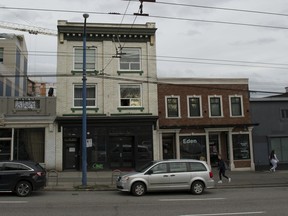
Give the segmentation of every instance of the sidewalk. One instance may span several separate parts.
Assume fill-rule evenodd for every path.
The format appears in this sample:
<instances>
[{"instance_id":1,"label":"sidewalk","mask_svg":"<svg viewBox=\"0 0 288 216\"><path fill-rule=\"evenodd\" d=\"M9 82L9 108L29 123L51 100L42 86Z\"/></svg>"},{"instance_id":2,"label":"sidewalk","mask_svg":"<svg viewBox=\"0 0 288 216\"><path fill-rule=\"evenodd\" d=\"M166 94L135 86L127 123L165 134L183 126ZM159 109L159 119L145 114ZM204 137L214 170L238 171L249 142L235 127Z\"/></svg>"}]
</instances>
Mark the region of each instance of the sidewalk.
<instances>
[{"instance_id":1,"label":"sidewalk","mask_svg":"<svg viewBox=\"0 0 288 216\"><path fill-rule=\"evenodd\" d=\"M82 185L82 172L55 172L51 171L47 173L47 187L45 187L45 190L107 190L116 190L115 181L120 172L104 171L91 172L87 172L87 187L83 188ZM216 188L221 188L258 187L271 187L288 186L288 170L280 170L272 173L268 171L227 171L226 174L233 180L229 183L224 177L222 184L218 184L218 174L217 170L213 170L214 178L216 184Z\"/></svg>"}]
</instances>

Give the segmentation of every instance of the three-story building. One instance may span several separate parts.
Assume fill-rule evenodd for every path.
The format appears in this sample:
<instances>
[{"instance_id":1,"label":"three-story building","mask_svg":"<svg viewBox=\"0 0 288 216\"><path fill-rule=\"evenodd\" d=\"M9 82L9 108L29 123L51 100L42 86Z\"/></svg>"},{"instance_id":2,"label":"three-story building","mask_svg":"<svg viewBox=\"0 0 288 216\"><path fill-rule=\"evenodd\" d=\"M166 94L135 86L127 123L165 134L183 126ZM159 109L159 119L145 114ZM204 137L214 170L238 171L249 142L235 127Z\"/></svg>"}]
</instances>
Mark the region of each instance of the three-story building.
<instances>
[{"instance_id":1,"label":"three-story building","mask_svg":"<svg viewBox=\"0 0 288 216\"><path fill-rule=\"evenodd\" d=\"M157 98L156 69L156 63L155 58L156 54L155 37L156 28L154 23L138 24L107 24L87 23L86 50L86 92L87 104L86 108L87 116L87 144L87 162L88 170L103 169L132 169L140 166L153 159L155 154L154 145L156 138L156 125L158 110ZM63 21L58 21L58 28L57 89L57 120L58 128L56 136L56 169L61 170L80 170L82 158L81 148L82 142L82 115L83 109L82 105L83 75L83 23L78 23Z\"/></svg>"}]
</instances>

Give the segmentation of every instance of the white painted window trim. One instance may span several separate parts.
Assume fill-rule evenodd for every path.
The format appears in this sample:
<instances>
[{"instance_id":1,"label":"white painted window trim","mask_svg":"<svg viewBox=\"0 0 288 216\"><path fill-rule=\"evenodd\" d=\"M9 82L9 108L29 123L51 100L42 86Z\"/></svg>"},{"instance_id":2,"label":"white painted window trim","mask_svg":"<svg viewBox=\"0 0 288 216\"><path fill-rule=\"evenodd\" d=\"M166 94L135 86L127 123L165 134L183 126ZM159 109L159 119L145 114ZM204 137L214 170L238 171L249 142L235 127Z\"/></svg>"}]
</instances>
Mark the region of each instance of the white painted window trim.
<instances>
[{"instance_id":1,"label":"white painted window trim","mask_svg":"<svg viewBox=\"0 0 288 216\"><path fill-rule=\"evenodd\" d=\"M118 88L119 90L119 107L124 108L132 108L143 107L143 93L142 84L137 83L131 84L133 83L120 83ZM121 106L121 86L125 86L123 85L130 86L135 86L135 85L139 86L140 90L140 104L141 102L140 106Z\"/></svg>"},{"instance_id":2,"label":"white painted window trim","mask_svg":"<svg viewBox=\"0 0 288 216\"><path fill-rule=\"evenodd\" d=\"M93 71L97 70L97 47L87 47L86 50L90 49L88 50L90 50L94 49L95 51L94 67L94 69L88 69L87 66L87 61L86 62L86 71ZM78 48L84 49L80 46L74 46L73 49L73 70L76 71L83 71L83 67L82 69L76 69L75 66L75 59L76 49L80 49ZM83 64L83 59L82 57L81 63ZM87 59L87 55L86 54L86 59Z\"/></svg>"},{"instance_id":3,"label":"white painted window trim","mask_svg":"<svg viewBox=\"0 0 288 216\"><path fill-rule=\"evenodd\" d=\"M142 49L139 47L125 47L123 51L122 49L123 53L125 53L125 48L128 49L134 50L138 50L139 52L139 69L125 69L121 69L121 58L119 58L118 69L120 71L141 71L142 69ZM124 56L126 55L124 54L123 54ZM130 66L128 67L130 68Z\"/></svg>"},{"instance_id":4,"label":"white painted window trim","mask_svg":"<svg viewBox=\"0 0 288 216\"><path fill-rule=\"evenodd\" d=\"M223 112L223 104L222 95L209 95L208 97L209 113L209 117L212 118L222 118L224 117ZM220 109L221 115L219 116L212 116L211 113L211 106L210 99L213 98L220 98Z\"/></svg>"},{"instance_id":5,"label":"white painted window trim","mask_svg":"<svg viewBox=\"0 0 288 216\"><path fill-rule=\"evenodd\" d=\"M170 95L172 96L165 96L165 114L166 118L171 119L177 119L181 118L181 113L180 100L180 96ZM168 116L168 112L167 99L168 99L171 98L177 98L178 100L177 107L178 105L178 117L170 117Z\"/></svg>"},{"instance_id":6,"label":"white painted window trim","mask_svg":"<svg viewBox=\"0 0 288 216\"><path fill-rule=\"evenodd\" d=\"M98 107L97 98L98 100L97 93L97 84L86 84L86 87L90 86L94 86L95 88L95 106L88 106L87 104L87 108L96 108ZM73 99L72 97L73 103L72 101L73 106L71 107L76 108L83 108L80 106L75 106L75 86L82 86L82 90L83 88L83 83L74 83L73 86ZM83 99L82 96L81 98Z\"/></svg>"},{"instance_id":7,"label":"white painted window trim","mask_svg":"<svg viewBox=\"0 0 288 216\"><path fill-rule=\"evenodd\" d=\"M243 107L244 109L243 102L243 96L241 95L229 95L229 105L230 117L235 118L244 117L244 111ZM233 116L232 113L232 103L231 98L235 98L233 97L239 97L241 100L241 115L237 116Z\"/></svg>"},{"instance_id":8,"label":"white painted window trim","mask_svg":"<svg viewBox=\"0 0 288 216\"><path fill-rule=\"evenodd\" d=\"M188 118L203 118L202 105L202 96L200 95L188 95L187 98L187 107L188 113L187 111L188 115ZM200 115L198 116L191 116L190 111L190 106L189 99L191 98L197 98L199 99L199 103Z\"/></svg>"}]
</instances>

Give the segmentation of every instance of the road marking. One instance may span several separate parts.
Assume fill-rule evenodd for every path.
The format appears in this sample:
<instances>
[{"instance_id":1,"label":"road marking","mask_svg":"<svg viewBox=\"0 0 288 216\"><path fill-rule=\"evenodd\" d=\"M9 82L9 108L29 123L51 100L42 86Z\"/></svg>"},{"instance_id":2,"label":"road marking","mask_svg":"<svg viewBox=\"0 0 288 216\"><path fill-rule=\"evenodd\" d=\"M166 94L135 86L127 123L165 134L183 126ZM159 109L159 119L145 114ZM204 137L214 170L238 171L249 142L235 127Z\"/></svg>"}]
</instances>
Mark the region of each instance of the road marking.
<instances>
[{"instance_id":1,"label":"road marking","mask_svg":"<svg viewBox=\"0 0 288 216\"><path fill-rule=\"evenodd\" d=\"M199 214L183 215L178 215L181 216L217 216L232 215L247 215L260 214L264 214L267 212L262 211L260 212L242 212L226 213L221 213L205 214Z\"/></svg>"},{"instance_id":2,"label":"road marking","mask_svg":"<svg viewBox=\"0 0 288 216\"><path fill-rule=\"evenodd\" d=\"M193 198L195 199L159 199L159 201L164 202L180 201L203 201L218 200L224 200L227 198L195 198L197 199Z\"/></svg>"},{"instance_id":3,"label":"road marking","mask_svg":"<svg viewBox=\"0 0 288 216\"><path fill-rule=\"evenodd\" d=\"M0 204L23 204L28 203L28 201L0 201Z\"/></svg>"}]
</instances>

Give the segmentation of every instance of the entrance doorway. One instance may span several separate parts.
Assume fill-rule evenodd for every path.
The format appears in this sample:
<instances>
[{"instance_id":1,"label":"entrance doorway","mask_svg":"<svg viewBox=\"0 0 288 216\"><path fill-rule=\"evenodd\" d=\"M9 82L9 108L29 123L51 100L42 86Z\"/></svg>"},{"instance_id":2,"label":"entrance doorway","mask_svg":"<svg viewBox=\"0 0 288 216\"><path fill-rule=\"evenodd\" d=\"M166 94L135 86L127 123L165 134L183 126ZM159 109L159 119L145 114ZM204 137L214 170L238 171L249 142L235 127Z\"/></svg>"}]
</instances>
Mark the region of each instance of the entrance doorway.
<instances>
[{"instance_id":1,"label":"entrance doorway","mask_svg":"<svg viewBox=\"0 0 288 216\"><path fill-rule=\"evenodd\" d=\"M133 168L134 166L135 154L135 150L134 137L130 136L126 136L116 137L111 136L110 138L109 136L109 152L110 164L110 168Z\"/></svg>"},{"instance_id":2,"label":"entrance doorway","mask_svg":"<svg viewBox=\"0 0 288 216\"><path fill-rule=\"evenodd\" d=\"M64 138L63 144L64 146L64 156L63 167L66 171L68 169L76 170L80 170L80 160L81 156L80 145L80 139L78 138Z\"/></svg>"},{"instance_id":3,"label":"entrance doorway","mask_svg":"<svg viewBox=\"0 0 288 216\"><path fill-rule=\"evenodd\" d=\"M212 167L217 167L218 165L218 161L219 145L219 134L210 134L209 137L209 142L210 158L210 162Z\"/></svg>"},{"instance_id":4,"label":"entrance doorway","mask_svg":"<svg viewBox=\"0 0 288 216\"><path fill-rule=\"evenodd\" d=\"M175 159L176 157L176 143L175 134L163 134L162 139L163 156L163 159Z\"/></svg>"}]
</instances>

